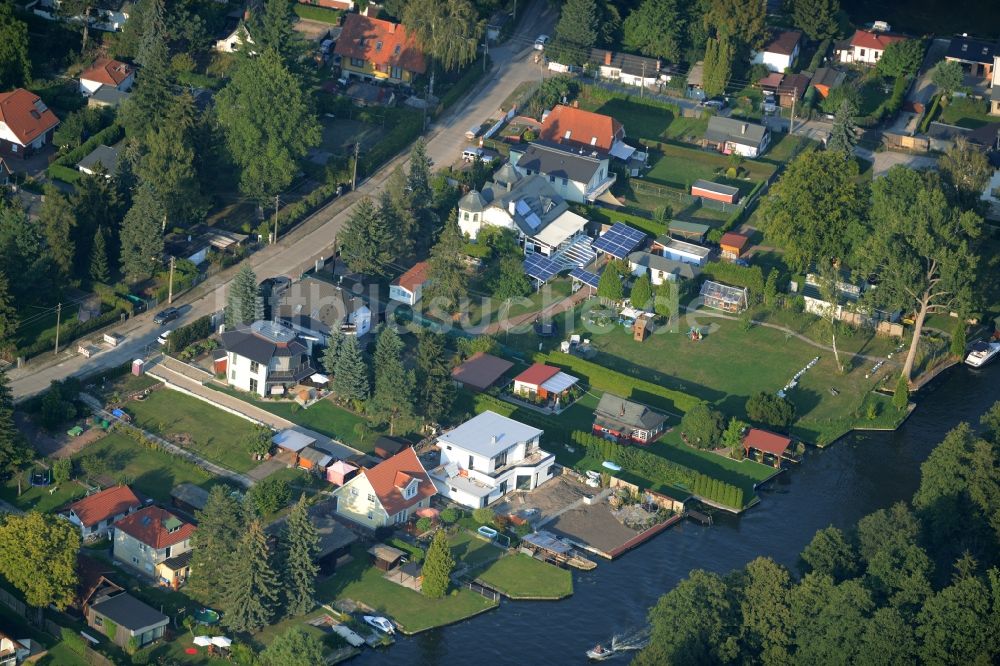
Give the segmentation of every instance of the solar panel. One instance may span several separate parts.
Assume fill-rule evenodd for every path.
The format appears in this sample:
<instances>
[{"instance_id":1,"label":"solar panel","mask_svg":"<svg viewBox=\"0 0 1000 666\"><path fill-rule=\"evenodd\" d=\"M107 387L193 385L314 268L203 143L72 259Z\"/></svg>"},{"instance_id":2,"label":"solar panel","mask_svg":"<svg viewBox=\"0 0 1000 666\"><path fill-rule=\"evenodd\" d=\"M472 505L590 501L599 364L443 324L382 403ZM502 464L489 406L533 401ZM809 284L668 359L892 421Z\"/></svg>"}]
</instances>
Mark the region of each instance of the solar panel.
<instances>
[{"instance_id":1,"label":"solar panel","mask_svg":"<svg viewBox=\"0 0 1000 666\"><path fill-rule=\"evenodd\" d=\"M646 237L644 233L619 221L593 242L594 249L604 252L616 258L623 259L642 244Z\"/></svg>"},{"instance_id":2,"label":"solar panel","mask_svg":"<svg viewBox=\"0 0 1000 666\"><path fill-rule=\"evenodd\" d=\"M522 199L517 201L516 206L516 212L523 217L524 216L531 212L530 206Z\"/></svg>"},{"instance_id":3,"label":"solar panel","mask_svg":"<svg viewBox=\"0 0 1000 666\"><path fill-rule=\"evenodd\" d=\"M571 271L570 276L575 279L596 289L598 287L599 275L578 267Z\"/></svg>"},{"instance_id":4,"label":"solar panel","mask_svg":"<svg viewBox=\"0 0 1000 666\"><path fill-rule=\"evenodd\" d=\"M537 230L541 224L541 220L536 214L532 212L524 218L526 224L533 230Z\"/></svg>"},{"instance_id":5,"label":"solar panel","mask_svg":"<svg viewBox=\"0 0 1000 666\"><path fill-rule=\"evenodd\" d=\"M547 281L559 272L564 266L540 254L533 253L528 255L524 261L524 269L526 274L531 277L543 282Z\"/></svg>"}]
</instances>

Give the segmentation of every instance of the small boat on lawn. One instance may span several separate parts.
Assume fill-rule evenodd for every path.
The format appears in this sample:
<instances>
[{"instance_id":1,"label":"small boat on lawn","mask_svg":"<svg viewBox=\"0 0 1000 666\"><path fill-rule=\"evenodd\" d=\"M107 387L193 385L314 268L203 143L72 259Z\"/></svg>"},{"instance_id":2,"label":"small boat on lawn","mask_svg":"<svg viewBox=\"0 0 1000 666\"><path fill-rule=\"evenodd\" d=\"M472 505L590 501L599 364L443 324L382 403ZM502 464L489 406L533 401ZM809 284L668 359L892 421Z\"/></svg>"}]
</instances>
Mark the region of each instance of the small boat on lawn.
<instances>
[{"instance_id":1,"label":"small boat on lawn","mask_svg":"<svg viewBox=\"0 0 1000 666\"><path fill-rule=\"evenodd\" d=\"M374 616L366 615L362 617L364 621L375 628L391 635L395 633L395 627L388 619L380 616Z\"/></svg>"},{"instance_id":2,"label":"small boat on lawn","mask_svg":"<svg viewBox=\"0 0 1000 666\"><path fill-rule=\"evenodd\" d=\"M586 652L588 658L593 661L600 661L605 660L614 655L614 650L603 647L600 643Z\"/></svg>"},{"instance_id":3,"label":"small boat on lawn","mask_svg":"<svg viewBox=\"0 0 1000 666\"><path fill-rule=\"evenodd\" d=\"M612 461L603 461L602 466L610 470L615 471L621 471L621 466L617 464Z\"/></svg>"},{"instance_id":4,"label":"small boat on lawn","mask_svg":"<svg viewBox=\"0 0 1000 666\"><path fill-rule=\"evenodd\" d=\"M983 366L995 357L1000 351L1000 342L990 342L980 341L973 344L970 352L965 359L965 363L970 366L978 368Z\"/></svg>"}]
</instances>

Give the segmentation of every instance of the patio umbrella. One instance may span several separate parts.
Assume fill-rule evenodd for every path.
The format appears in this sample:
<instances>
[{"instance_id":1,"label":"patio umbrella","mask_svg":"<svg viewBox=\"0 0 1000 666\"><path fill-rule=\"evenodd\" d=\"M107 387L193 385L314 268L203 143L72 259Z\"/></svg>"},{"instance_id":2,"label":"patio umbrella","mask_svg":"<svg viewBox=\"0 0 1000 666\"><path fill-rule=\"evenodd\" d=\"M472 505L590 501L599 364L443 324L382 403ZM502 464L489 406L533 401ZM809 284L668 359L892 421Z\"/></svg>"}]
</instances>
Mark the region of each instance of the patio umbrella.
<instances>
[{"instance_id":1,"label":"patio umbrella","mask_svg":"<svg viewBox=\"0 0 1000 666\"><path fill-rule=\"evenodd\" d=\"M232 645L232 640L227 637L221 636L216 636L211 639L211 641L214 645L221 648L228 648Z\"/></svg>"},{"instance_id":2,"label":"patio umbrella","mask_svg":"<svg viewBox=\"0 0 1000 666\"><path fill-rule=\"evenodd\" d=\"M200 646L207 646L213 644L212 637L206 636L197 636L193 638L193 644Z\"/></svg>"},{"instance_id":3,"label":"patio umbrella","mask_svg":"<svg viewBox=\"0 0 1000 666\"><path fill-rule=\"evenodd\" d=\"M417 510L419 511L415 512L418 517L436 518L439 514L438 509L427 507Z\"/></svg>"}]
</instances>

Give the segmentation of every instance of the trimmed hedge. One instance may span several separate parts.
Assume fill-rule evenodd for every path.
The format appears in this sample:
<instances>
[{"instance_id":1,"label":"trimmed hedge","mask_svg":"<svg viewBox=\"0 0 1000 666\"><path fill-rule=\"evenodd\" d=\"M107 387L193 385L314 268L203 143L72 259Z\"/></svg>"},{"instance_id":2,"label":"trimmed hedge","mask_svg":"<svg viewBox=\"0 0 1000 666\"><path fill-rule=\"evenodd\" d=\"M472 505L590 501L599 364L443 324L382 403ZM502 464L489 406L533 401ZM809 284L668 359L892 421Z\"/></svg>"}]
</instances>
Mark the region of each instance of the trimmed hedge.
<instances>
[{"instance_id":1,"label":"trimmed hedge","mask_svg":"<svg viewBox=\"0 0 1000 666\"><path fill-rule=\"evenodd\" d=\"M701 401L690 395L620 373L573 355L556 352L534 354L534 361L559 367L581 377L583 381L596 389L609 392L627 398L641 394L641 401L651 403L665 409L674 409L685 412Z\"/></svg>"},{"instance_id":2,"label":"trimmed hedge","mask_svg":"<svg viewBox=\"0 0 1000 666\"><path fill-rule=\"evenodd\" d=\"M124 311L120 307L116 307L111 310L85 322L74 321L60 327L60 340L63 346L69 346L72 342L81 337L115 322L119 319ZM29 358L54 349L55 328L44 331L32 344L17 350L18 355L25 358Z\"/></svg>"},{"instance_id":3,"label":"trimmed hedge","mask_svg":"<svg viewBox=\"0 0 1000 666\"><path fill-rule=\"evenodd\" d=\"M119 142L124 136L124 130L119 124L115 123L93 135L85 142L79 146L54 160L49 166L46 171L51 178L57 178L65 181L69 170L76 176L71 180L65 182L74 182L79 179L81 175L76 169L77 163L100 145L106 145L111 146Z\"/></svg>"},{"instance_id":4,"label":"trimmed hedge","mask_svg":"<svg viewBox=\"0 0 1000 666\"><path fill-rule=\"evenodd\" d=\"M891 95L869 116L858 118L856 121L858 126L863 127L873 127L883 120L893 117L899 111L903 104L910 81L910 77L902 76L895 79Z\"/></svg>"},{"instance_id":5,"label":"trimmed hedge","mask_svg":"<svg viewBox=\"0 0 1000 666\"><path fill-rule=\"evenodd\" d=\"M46 168L47 174L50 178L60 180L69 184L74 184L84 175L77 169L54 163Z\"/></svg>"},{"instance_id":6,"label":"trimmed hedge","mask_svg":"<svg viewBox=\"0 0 1000 666\"><path fill-rule=\"evenodd\" d=\"M441 96L440 101L441 107L446 109L454 104L478 82L484 77L483 63L483 58L486 57L486 72L492 67L491 60L488 55L484 55L472 62L467 68L460 78L450 87L448 91Z\"/></svg>"},{"instance_id":7,"label":"trimmed hedge","mask_svg":"<svg viewBox=\"0 0 1000 666\"><path fill-rule=\"evenodd\" d=\"M368 176L393 157L407 148L418 138L422 131L423 122L421 113L405 109L387 109L387 123L391 128L372 149L359 159L358 171L360 176Z\"/></svg>"},{"instance_id":8,"label":"trimmed hedge","mask_svg":"<svg viewBox=\"0 0 1000 666\"><path fill-rule=\"evenodd\" d=\"M697 496L736 509L742 509L744 505L744 496L743 489L669 461L645 449L634 446L625 446L598 436L582 431L574 431L571 436L572 442L584 448L589 456L597 460L611 460L619 464L627 471L655 484L686 488Z\"/></svg>"},{"instance_id":9,"label":"trimmed hedge","mask_svg":"<svg viewBox=\"0 0 1000 666\"><path fill-rule=\"evenodd\" d=\"M168 338L168 351L172 352L183 350L191 344L209 337L212 333L211 317L206 315L189 324L174 330Z\"/></svg>"},{"instance_id":10,"label":"trimmed hedge","mask_svg":"<svg viewBox=\"0 0 1000 666\"><path fill-rule=\"evenodd\" d=\"M929 126L934 120L941 106L942 93L936 93L933 98L929 107L925 110L925 114L920 123L918 128L918 132L925 133L929 130Z\"/></svg>"},{"instance_id":11,"label":"trimmed hedge","mask_svg":"<svg viewBox=\"0 0 1000 666\"><path fill-rule=\"evenodd\" d=\"M710 279L736 286L745 287L749 290L751 302L759 302L763 299L766 279L760 265L742 266L734 263L715 261L706 264L703 270L703 275Z\"/></svg>"},{"instance_id":12,"label":"trimmed hedge","mask_svg":"<svg viewBox=\"0 0 1000 666\"><path fill-rule=\"evenodd\" d=\"M293 11L299 18L335 25L340 25L343 12L334 9L297 3L293 5Z\"/></svg>"}]
</instances>

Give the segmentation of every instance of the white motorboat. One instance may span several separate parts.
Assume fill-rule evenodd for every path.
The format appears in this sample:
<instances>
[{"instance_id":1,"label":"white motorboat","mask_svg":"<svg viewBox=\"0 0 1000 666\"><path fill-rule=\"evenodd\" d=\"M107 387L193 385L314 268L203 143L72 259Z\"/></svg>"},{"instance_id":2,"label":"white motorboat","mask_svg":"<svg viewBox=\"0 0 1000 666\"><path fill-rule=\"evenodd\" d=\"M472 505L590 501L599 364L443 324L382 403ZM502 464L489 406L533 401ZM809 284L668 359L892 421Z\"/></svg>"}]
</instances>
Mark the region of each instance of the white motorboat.
<instances>
[{"instance_id":1,"label":"white motorboat","mask_svg":"<svg viewBox=\"0 0 1000 666\"><path fill-rule=\"evenodd\" d=\"M994 358L1000 351L1000 342L990 342L980 341L973 344L970 351L965 360L966 364L972 367L981 367Z\"/></svg>"},{"instance_id":2,"label":"white motorboat","mask_svg":"<svg viewBox=\"0 0 1000 666\"><path fill-rule=\"evenodd\" d=\"M362 617L366 623L383 632L390 635L395 633L395 627L388 619L380 616L374 616L366 615Z\"/></svg>"},{"instance_id":3,"label":"white motorboat","mask_svg":"<svg viewBox=\"0 0 1000 666\"><path fill-rule=\"evenodd\" d=\"M599 644L586 652L586 656L593 661L600 661L605 660L614 655L614 650L606 648L603 645Z\"/></svg>"}]
</instances>

